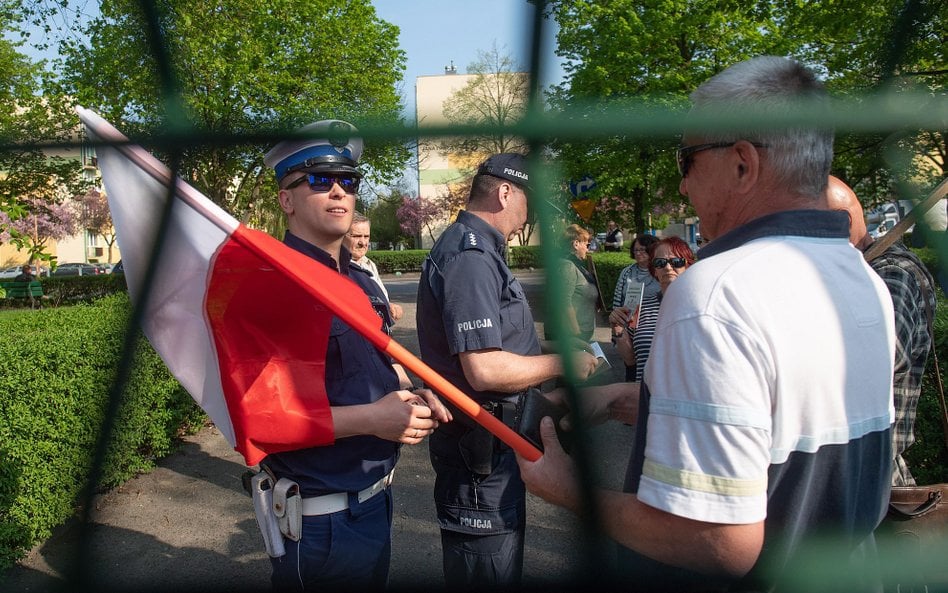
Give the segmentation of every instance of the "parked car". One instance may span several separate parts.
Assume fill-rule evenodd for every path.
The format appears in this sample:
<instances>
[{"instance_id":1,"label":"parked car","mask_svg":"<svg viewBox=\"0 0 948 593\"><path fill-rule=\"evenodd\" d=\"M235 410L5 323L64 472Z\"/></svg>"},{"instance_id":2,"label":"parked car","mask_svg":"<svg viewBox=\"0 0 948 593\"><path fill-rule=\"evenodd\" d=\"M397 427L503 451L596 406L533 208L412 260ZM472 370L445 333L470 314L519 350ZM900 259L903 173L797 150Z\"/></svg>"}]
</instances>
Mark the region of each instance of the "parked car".
<instances>
[{"instance_id":1,"label":"parked car","mask_svg":"<svg viewBox=\"0 0 948 593\"><path fill-rule=\"evenodd\" d=\"M880 237L886 234L894 225L894 224L888 221L884 221L877 224L870 224L867 228L868 233L875 239Z\"/></svg>"},{"instance_id":2,"label":"parked car","mask_svg":"<svg viewBox=\"0 0 948 593\"><path fill-rule=\"evenodd\" d=\"M116 263L113 267L111 271L112 274L115 274L124 275L124 269L123 264L121 259L120 261Z\"/></svg>"},{"instance_id":3,"label":"parked car","mask_svg":"<svg viewBox=\"0 0 948 593\"><path fill-rule=\"evenodd\" d=\"M7 267L0 269L0 279L13 279L21 273L21 266L13 266Z\"/></svg>"},{"instance_id":4,"label":"parked car","mask_svg":"<svg viewBox=\"0 0 948 593\"><path fill-rule=\"evenodd\" d=\"M97 275L103 273L98 267L92 264L84 263L65 263L59 265L52 274L54 276L74 276Z\"/></svg>"}]
</instances>

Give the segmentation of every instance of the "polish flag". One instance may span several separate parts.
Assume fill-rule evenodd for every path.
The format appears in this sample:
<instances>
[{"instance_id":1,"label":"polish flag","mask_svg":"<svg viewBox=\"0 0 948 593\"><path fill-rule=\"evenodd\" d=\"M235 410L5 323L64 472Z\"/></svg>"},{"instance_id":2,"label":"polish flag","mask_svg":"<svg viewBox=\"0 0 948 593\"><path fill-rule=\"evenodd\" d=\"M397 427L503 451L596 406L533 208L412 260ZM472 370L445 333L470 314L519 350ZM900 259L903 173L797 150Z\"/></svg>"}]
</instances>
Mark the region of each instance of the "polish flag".
<instances>
[{"instance_id":1,"label":"polish flag","mask_svg":"<svg viewBox=\"0 0 948 593\"><path fill-rule=\"evenodd\" d=\"M181 179L173 180L167 167L92 111L76 107L95 149L122 257L131 300L146 298L141 330L172 373L250 466L257 464L268 454L334 443L332 416L325 389L325 356L331 319L335 315L419 377L427 384L528 459L537 460L541 452L388 336L366 295L356 283L261 232L247 228Z\"/></svg>"}]
</instances>

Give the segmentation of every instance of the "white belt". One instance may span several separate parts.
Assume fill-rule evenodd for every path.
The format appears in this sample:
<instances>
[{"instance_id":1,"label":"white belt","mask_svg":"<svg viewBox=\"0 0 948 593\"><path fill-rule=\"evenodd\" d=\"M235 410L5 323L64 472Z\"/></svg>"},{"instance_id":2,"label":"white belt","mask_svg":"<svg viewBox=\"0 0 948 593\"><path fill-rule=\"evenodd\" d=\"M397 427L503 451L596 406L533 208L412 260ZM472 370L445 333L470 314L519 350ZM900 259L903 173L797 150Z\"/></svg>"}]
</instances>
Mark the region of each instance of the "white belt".
<instances>
[{"instance_id":1,"label":"white belt","mask_svg":"<svg viewBox=\"0 0 948 593\"><path fill-rule=\"evenodd\" d=\"M349 508L348 493L342 492L307 498L302 499L302 515L307 516L322 515L334 513L345 510ZM389 474L370 486L358 492L357 496L360 504L384 490L393 482L394 469Z\"/></svg>"}]
</instances>

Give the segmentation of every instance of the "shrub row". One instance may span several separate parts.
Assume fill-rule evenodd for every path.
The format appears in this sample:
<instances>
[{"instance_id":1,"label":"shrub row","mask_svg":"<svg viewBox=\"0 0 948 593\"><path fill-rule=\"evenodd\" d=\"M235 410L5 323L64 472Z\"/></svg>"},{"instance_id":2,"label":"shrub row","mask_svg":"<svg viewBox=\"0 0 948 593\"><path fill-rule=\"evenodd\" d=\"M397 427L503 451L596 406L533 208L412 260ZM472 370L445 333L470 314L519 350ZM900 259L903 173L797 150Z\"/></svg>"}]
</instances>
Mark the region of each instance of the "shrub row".
<instances>
[{"instance_id":1,"label":"shrub row","mask_svg":"<svg viewBox=\"0 0 948 593\"><path fill-rule=\"evenodd\" d=\"M80 303L90 303L107 295L127 291L125 276L120 274L107 274L91 276L56 276L39 278L43 288L43 297L36 302L41 307L55 307ZM2 298L0 302L0 308L13 308L30 307L30 301L26 299L10 299Z\"/></svg>"},{"instance_id":2,"label":"shrub row","mask_svg":"<svg viewBox=\"0 0 948 593\"><path fill-rule=\"evenodd\" d=\"M130 308L126 294L116 294L90 304L69 307L0 312L0 509L0 572L6 569L75 513L80 492L91 469L92 455L103 421L121 353ZM97 489L108 489L153 466L156 460L170 452L182 427L198 428L205 417L143 338L137 342L131 378L125 389Z\"/></svg>"},{"instance_id":3,"label":"shrub row","mask_svg":"<svg viewBox=\"0 0 948 593\"><path fill-rule=\"evenodd\" d=\"M424 261L430 250L422 249L415 250L393 251L368 251L368 257L375 262L381 273L385 274L413 272L420 272ZM509 249L509 256L508 260L511 267L525 269L542 267L540 263L540 248L536 246L514 246Z\"/></svg>"}]
</instances>

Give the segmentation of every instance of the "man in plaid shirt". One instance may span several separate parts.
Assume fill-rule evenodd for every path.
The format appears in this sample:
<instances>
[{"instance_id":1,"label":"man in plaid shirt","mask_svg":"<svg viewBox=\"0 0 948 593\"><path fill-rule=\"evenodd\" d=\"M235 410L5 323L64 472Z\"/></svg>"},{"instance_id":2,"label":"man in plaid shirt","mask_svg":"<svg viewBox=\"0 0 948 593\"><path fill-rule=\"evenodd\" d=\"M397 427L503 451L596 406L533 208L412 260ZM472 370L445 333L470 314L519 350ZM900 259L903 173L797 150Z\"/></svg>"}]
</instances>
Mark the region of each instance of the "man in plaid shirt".
<instances>
[{"instance_id":1,"label":"man in plaid shirt","mask_svg":"<svg viewBox=\"0 0 948 593\"><path fill-rule=\"evenodd\" d=\"M893 386L895 413L895 423L892 430L893 446L893 465L892 486L915 486L915 481L902 455L914 442L914 427L917 405L921 391L921 382L927 358L933 344L931 322L936 304L933 277L914 253L897 241L868 263L884 281L891 295L895 314L896 352ZM850 187L837 178L830 176L827 197L830 209L848 211L851 221L851 243L864 252L874 241L867 231L863 211L858 199Z\"/></svg>"}]
</instances>

